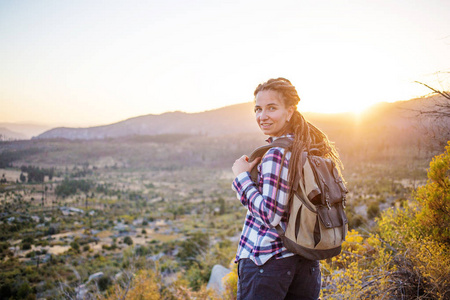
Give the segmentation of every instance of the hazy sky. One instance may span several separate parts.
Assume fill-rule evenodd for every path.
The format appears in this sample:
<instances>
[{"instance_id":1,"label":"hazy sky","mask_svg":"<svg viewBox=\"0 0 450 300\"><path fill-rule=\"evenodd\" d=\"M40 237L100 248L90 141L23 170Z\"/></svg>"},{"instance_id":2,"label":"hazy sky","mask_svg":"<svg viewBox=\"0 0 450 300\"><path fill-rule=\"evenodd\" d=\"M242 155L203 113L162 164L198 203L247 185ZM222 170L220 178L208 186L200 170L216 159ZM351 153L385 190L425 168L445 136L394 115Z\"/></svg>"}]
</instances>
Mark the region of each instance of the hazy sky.
<instances>
[{"instance_id":1,"label":"hazy sky","mask_svg":"<svg viewBox=\"0 0 450 300\"><path fill-rule=\"evenodd\" d=\"M30 122L59 125L80 126L107 124L135 116L176 110L196 112L253 100L253 91L257 84L270 78L282 76L292 80L302 98L298 110L328 112L359 110L379 101L405 100L428 93L427 89L412 81L419 80L437 85L435 71L450 71L450 1L446 0L305 1L301 0L287 1L166 0L154 1L25 1L1 0L0 5L0 122Z\"/></svg>"}]
</instances>

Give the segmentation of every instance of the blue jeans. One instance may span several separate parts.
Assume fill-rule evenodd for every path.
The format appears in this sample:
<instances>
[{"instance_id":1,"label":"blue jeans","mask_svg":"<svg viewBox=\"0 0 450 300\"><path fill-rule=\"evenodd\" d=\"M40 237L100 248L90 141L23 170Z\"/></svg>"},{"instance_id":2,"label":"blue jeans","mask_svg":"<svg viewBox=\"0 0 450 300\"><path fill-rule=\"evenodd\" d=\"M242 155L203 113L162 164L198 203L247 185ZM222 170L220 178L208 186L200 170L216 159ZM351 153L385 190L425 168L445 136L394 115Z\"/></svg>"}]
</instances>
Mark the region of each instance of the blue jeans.
<instances>
[{"instance_id":1,"label":"blue jeans","mask_svg":"<svg viewBox=\"0 0 450 300\"><path fill-rule=\"evenodd\" d=\"M307 260L295 254L294 256L281 259L271 259L261 266L257 266L254 262L249 259L240 259L238 267L238 283L237 300L248 300L253 299L261 300L304 299L319 299L321 284L321 276L319 262Z\"/></svg>"}]
</instances>

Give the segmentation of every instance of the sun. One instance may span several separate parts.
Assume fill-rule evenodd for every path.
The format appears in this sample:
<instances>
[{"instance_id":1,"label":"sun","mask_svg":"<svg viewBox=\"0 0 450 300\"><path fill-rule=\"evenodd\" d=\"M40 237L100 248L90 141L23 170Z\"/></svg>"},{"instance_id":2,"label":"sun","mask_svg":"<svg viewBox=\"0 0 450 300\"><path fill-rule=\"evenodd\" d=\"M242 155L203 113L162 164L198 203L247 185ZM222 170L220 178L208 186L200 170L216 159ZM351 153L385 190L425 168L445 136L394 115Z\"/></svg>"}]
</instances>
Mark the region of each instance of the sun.
<instances>
[{"instance_id":1,"label":"sun","mask_svg":"<svg viewBox=\"0 0 450 300\"><path fill-rule=\"evenodd\" d=\"M377 102L375 101L360 101L349 98L344 97L338 98L339 97L334 97L330 99L308 99L308 101L300 102L299 106L299 110L306 112L325 113L329 114L338 113L344 113L349 112L359 114L365 111Z\"/></svg>"}]
</instances>

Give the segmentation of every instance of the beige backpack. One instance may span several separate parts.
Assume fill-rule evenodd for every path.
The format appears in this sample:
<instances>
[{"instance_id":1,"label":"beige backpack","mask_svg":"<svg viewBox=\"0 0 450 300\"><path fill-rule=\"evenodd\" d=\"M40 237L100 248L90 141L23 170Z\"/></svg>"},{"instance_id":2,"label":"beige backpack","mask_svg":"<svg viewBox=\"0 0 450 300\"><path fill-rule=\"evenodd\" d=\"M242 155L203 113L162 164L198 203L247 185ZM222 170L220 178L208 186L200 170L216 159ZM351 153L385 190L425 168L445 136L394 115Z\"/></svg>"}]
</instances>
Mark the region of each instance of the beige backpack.
<instances>
[{"instance_id":1,"label":"beige backpack","mask_svg":"<svg viewBox=\"0 0 450 300\"><path fill-rule=\"evenodd\" d=\"M318 260L330 258L341 253L341 244L345 239L348 228L348 221L345 213L346 195L348 191L333 161L324 157L313 155L314 151L312 150L308 153L304 151L301 161L302 175L294 189L294 195L290 202L290 208L286 231L282 229L280 225L276 226L277 231L282 240L285 247L290 251L311 260ZM269 145L257 148L250 156L249 161L262 157L271 147L282 147L289 151L293 141L287 138L279 138ZM257 174L256 166L251 172L252 179L256 182Z\"/></svg>"}]
</instances>

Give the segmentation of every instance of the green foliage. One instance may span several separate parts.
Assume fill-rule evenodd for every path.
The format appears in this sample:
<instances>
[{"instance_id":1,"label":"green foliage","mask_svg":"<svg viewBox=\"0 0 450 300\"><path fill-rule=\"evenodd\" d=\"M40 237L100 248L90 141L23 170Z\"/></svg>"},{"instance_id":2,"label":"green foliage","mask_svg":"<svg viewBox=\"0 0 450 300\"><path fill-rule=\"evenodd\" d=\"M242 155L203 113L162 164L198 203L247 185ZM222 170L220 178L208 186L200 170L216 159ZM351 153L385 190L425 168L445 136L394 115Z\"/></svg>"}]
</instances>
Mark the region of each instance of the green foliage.
<instances>
[{"instance_id":1,"label":"green foliage","mask_svg":"<svg viewBox=\"0 0 450 300\"><path fill-rule=\"evenodd\" d=\"M106 276L102 276L98 281L98 286L101 292L102 291L106 291L112 284L113 283L110 277Z\"/></svg>"},{"instance_id":2,"label":"green foliage","mask_svg":"<svg viewBox=\"0 0 450 300\"><path fill-rule=\"evenodd\" d=\"M212 267L216 264L227 266L235 255L236 243L228 240L241 232L245 210L230 189L231 174L230 166L235 159L262 143L260 138L250 142L237 136L226 139L192 136L188 139L163 143L151 137L135 144L132 140L62 141L41 141L23 142L19 148L35 145L48 149L46 156L28 156L20 160L41 167L55 166L57 177L66 177L65 184L76 187L65 194L58 187L61 182L49 183L44 202L29 200L41 198L41 185L20 184L8 186L9 190L0 191L3 217L0 226L0 241L20 241L26 236L34 236L34 248L27 257L19 250L12 254L7 244L3 249L0 270L0 294L16 298L20 284L27 282L32 291L27 296L50 299L62 298L58 282L68 282L70 295L74 297L74 287L87 281L89 275L101 271L106 274L98 290L93 281L88 285L90 296L101 300L108 290L116 288L116 275L123 271L130 272L131 288L144 289L145 285L134 280L142 269L155 271L139 277L142 282L157 281L158 285L153 294L164 299L206 299L205 288ZM420 210L420 204L405 202L403 209L389 210L391 222L386 225L385 236L355 234L350 238L341 258L330 262L330 272L323 268L324 298L331 299L377 298L376 292L397 286L409 291L414 289L414 282L422 282L419 288L421 295L438 284L445 287L445 282L436 280L438 271L445 275L441 262L445 262L445 246L425 238L431 234L422 227L425 222L413 218ZM361 232L372 231L371 223L358 213L367 204L369 217L386 215L380 210L392 206L396 198L410 199L411 186L422 184L426 175L424 171L432 154L424 151L418 156L410 147L397 148L386 140L383 147L373 148L376 138L369 142L365 138L363 147L341 147L351 192L347 208L350 228L364 227ZM110 238L131 229L134 221L144 220L142 227L136 228L146 244L126 247L123 238ZM62 205L77 207L84 205L86 197L90 197L86 214L61 215L55 208ZM49 247L49 254L57 247L66 247L72 243L75 248L50 258L42 252L42 247ZM423 242L409 247L409 257L399 250L405 248L405 236L415 240L423 237ZM227 299L232 299L238 275L226 279L230 292ZM169 285L160 280L159 272L171 279L178 278L175 283ZM84 191L78 187L81 177L92 184ZM163 289L168 289L173 293L172 298L163 296ZM423 257L430 250L435 264ZM30 220L26 215L36 215L40 222ZM386 201L377 212L375 205ZM408 226L416 227L416 231L406 231ZM41 259L38 269L36 264L38 255ZM401 212L406 215L395 221ZM61 198L55 198L56 188ZM400 269L409 275L402 277ZM409 183L405 178L418 180ZM80 274L80 281L72 268ZM90 209L96 214L89 216Z\"/></svg>"},{"instance_id":3,"label":"green foliage","mask_svg":"<svg viewBox=\"0 0 450 300\"><path fill-rule=\"evenodd\" d=\"M377 225L377 233L364 237L356 231L350 231L342 251L341 255L323 263L323 272L324 278L322 294L323 298L362 299L374 298L397 299L450 299L450 249L448 241L448 209L449 201L450 143L444 154L435 157L431 163L428 174L429 178L427 184L419 188L416 194L416 199L409 201L404 201L400 208L392 208L384 211L376 221ZM374 207L372 215L376 212Z\"/></svg>"},{"instance_id":4,"label":"green foliage","mask_svg":"<svg viewBox=\"0 0 450 300\"><path fill-rule=\"evenodd\" d=\"M426 233L430 235L437 241L445 243L450 247L450 140L445 152L432 160L428 172L428 182L425 186L418 188L416 195L421 207L421 211L417 217L420 224Z\"/></svg>"},{"instance_id":5,"label":"green foliage","mask_svg":"<svg viewBox=\"0 0 450 300\"><path fill-rule=\"evenodd\" d=\"M31 288L27 282L23 282L19 287L17 293L17 297L20 299L30 299L29 296L32 292Z\"/></svg>"},{"instance_id":6,"label":"green foliage","mask_svg":"<svg viewBox=\"0 0 450 300\"><path fill-rule=\"evenodd\" d=\"M27 173L28 175L28 182L30 183L34 182L39 183L45 182L44 181L45 176L48 176L51 181L54 175L54 168L49 168L49 169L37 167L35 166L26 166L22 165L21 168L22 173ZM20 179L23 180L22 176Z\"/></svg>"},{"instance_id":7,"label":"green foliage","mask_svg":"<svg viewBox=\"0 0 450 300\"><path fill-rule=\"evenodd\" d=\"M23 183L25 183L26 179L26 176L22 173L21 172L19 179L20 177L20 181Z\"/></svg>"},{"instance_id":8,"label":"green foliage","mask_svg":"<svg viewBox=\"0 0 450 300\"><path fill-rule=\"evenodd\" d=\"M367 215L369 219L372 219L379 215L380 212L379 205L377 202L374 202L370 203L367 209Z\"/></svg>"},{"instance_id":9,"label":"green foliage","mask_svg":"<svg viewBox=\"0 0 450 300\"><path fill-rule=\"evenodd\" d=\"M70 245L73 250L77 252L80 252L80 246L78 242L76 241L74 241L70 243Z\"/></svg>"},{"instance_id":10,"label":"green foliage","mask_svg":"<svg viewBox=\"0 0 450 300\"><path fill-rule=\"evenodd\" d=\"M189 235L186 240L181 243L179 251L177 257L180 261L182 265L186 267L190 267L197 260L199 255L203 253L208 249L209 243L209 234L200 232L196 232Z\"/></svg>"},{"instance_id":11,"label":"green foliage","mask_svg":"<svg viewBox=\"0 0 450 300\"><path fill-rule=\"evenodd\" d=\"M36 252L34 251L30 251L30 252L26 254L27 259L28 258L32 258L36 256Z\"/></svg>"},{"instance_id":12,"label":"green foliage","mask_svg":"<svg viewBox=\"0 0 450 300\"><path fill-rule=\"evenodd\" d=\"M363 225L365 220L364 219L360 214L356 214L354 211L354 210L353 206L347 206L346 209L346 213L348 221L348 225L349 229L354 229L358 228Z\"/></svg>"},{"instance_id":13,"label":"green foliage","mask_svg":"<svg viewBox=\"0 0 450 300\"><path fill-rule=\"evenodd\" d=\"M83 179L81 180L70 180L66 178L56 187L55 192L57 196L61 197L65 197L76 194L78 190L82 191L82 192L86 193L90 190L93 185L92 181Z\"/></svg>"},{"instance_id":14,"label":"green foliage","mask_svg":"<svg viewBox=\"0 0 450 300\"><path fill-rule=\"evenodd\" d=\"M430 164L427 184L419 188L415 194L415 201L405 202L402 209L386 211L378 221L379 233L385 242L396 251L392 258L397 270L389 275L391 284L387 287L393 296L408 296L413 297L419 294L422 298L445 299L450 298L450 237L448 227L450 226L449 207L450 183L449 179L450 169L450 144L446 148L446 152L434 158Z\"/></svg>"},{"instance_id":15,"label":"green foliage","mask_svg":"<svg viewBox=\"0 0 450 300\"><path fill-rule=\"evenodd\" d=\"M10 244L7 242L0 242L0 260L2 260L6 257L8 256L12 256L14 254L9 250Z\"/></svg>"},{"instance_id":16,"label":"green foliage","mask_svg":"<svg viewBox=\"0 0 450 300\"><path fill-rule=\"evenodd\" d=\"M21 249L24 250L28 250L32 248L32 245L29 243L25 242L24 244L23 242Z\"/></svg>"},{"instance_id":17,"label":"green foliage","mask_svg":"<svg viewBox=\"0 0 450 300\"><path fill-rule=\"evenodd\" d=\"M133 241L130 236L126 236L123 241L124 243L128 245L132 245L133 243Z\"/></svg>"},{"instance_id":18,"label":"green foliage","mask_svg":"<svg viewBox=\"0 0 450 300\"><path fill-rule=\"evenodd\" d=\"M0 293L4 299L9 299L13 295L13 291L12 282L8 281L6 282L4 282L0 287Z\"/></svg>"},{"instance_id":19,"label":"green foliage","mask_svg":"<svg viewBox=\"0 0 450 300\"><path fill-rule=\"evenodd\" d=\"M12 162L16 161L28 156L40 153L42 151L41 150L37 148L32 147L30 148L21 150L5 151L0 152L0 168L5 168L12 167Z\"/></svg>"},{"instance_id":20,"label":"green foliage","mask_svg":"<svg viewBox=\"0 0 450 300\"><path fill-rule=\"evenodd\" d=\"M26 243L33 244L34 242L34 238L30 236L26 237L22 240L22 243Z\"/></svg>"}]
</instances>

